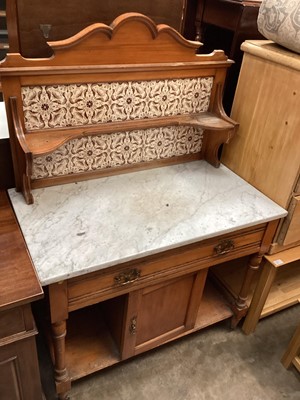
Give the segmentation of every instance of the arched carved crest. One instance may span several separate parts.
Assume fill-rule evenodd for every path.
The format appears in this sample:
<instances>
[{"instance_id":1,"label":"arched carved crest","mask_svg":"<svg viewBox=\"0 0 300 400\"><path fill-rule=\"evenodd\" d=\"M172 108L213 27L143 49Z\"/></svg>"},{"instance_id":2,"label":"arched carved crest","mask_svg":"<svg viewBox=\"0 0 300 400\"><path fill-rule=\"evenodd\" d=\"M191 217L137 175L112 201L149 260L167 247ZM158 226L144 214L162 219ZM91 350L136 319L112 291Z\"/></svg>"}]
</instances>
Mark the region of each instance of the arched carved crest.
<instances>
[{"instance_id":1,"label":"arched carved crest","mask_svg":"<svg viewBox=\"0 0 300 400\"><path fill-rule=\"evenodd\" d=\"M195 61L195 54L197 49L201 44L198 42L192 42L185 39L174 29L166 25L156 25L150 18L138 13L128 13L120 16L115 19L110 26L100 23L91 25L72 37L65 40L54 42L48 42L48 44L53 50L56 59L65 58L80 57L80 64L86 63L90 64L126 64L152 62L171 62L178 61L178 56L183 61Z\"/></svg>"},{"instance_id":2,"label":"arched carved crest","mask_svg":"<svg viewBox=\"0 0 300 400\"><path fill-rule=\"evenodd\" d=\"M161 63L198 62L200 61L227 62L227 58L222 51L216 51L209 55L200 55L195 54L202 43L187 40L172 27L162 24L157 25L147 16L137 13L126 13L116 18L110 26L100 23L93 24L68 39L47 43L53 51L53 57L45 59L25 59L19 54L8 54L6 61L2 64L2 68L13 66L25 67L39 65L67 66L82 65L96 66L107 65Z\"/></svg>"}]
</instances>

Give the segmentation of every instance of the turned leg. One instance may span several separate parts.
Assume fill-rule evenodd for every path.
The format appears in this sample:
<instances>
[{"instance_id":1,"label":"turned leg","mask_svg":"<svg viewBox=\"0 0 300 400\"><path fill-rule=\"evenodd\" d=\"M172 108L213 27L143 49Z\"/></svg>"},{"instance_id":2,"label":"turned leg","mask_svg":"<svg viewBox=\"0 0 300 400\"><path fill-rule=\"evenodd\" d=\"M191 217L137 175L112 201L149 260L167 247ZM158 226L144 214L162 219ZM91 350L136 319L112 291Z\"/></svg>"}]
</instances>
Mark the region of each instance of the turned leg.
<instances>
[{"instance_id":1,"label":"turned leg","mask_svg":"<svg viewBox=\"0 0 300 400\"><path fill-rule=\"evenodd\" d=\"M254 332L261 315L264 306L275 278L276 274L276 268L270 262L265 262L263 266L261 274L253 295L253 296L242 330L247 334Z\"/></svg>"},{"instance_id":2,"label":"turned leg","mask_svg":"<svg viewBox=\"0 0 300 400\"><path fill-rule=\"evenodd\" d=\"M65 348L66 326L66 321L60 321L52 324L52 335L54 351L54 366L55 378L56 390L60 400L68 400L68 393L71 389L71 385L66 366L65 357Z\"/></svg>"},{"instance_id":3,"label":"turned leg","mask_svg":"<svg viewBox=\"0 0 300 400\"><path fill-rule=\"evenodd\" d=\"M263 255L259 254L255 254L250 258L245 276L238 296L233 307L234 315L232 318L231 325L234 329L238 324L242 317L246 315L248 308L247 302L254 274L259 268Z\"/></svg>"},{"instance_id":4,"label":"turned leg","mask_svg":"<svg viewBox=\"0 0 300 400\"><path fill-rule=\"evenodd\" d=\"M65 346L66 332L67 334L66 326L66 322L68 318L68 309L67 282L65 281L53 284L49 286L49 298L51 318L51 323L54 358L54 367L56 391L60 400L68 400L68 393L71 389L71 381L68 375L66 364L66 359L65 354L66 350Z\"/></svg>"}]
</instances>

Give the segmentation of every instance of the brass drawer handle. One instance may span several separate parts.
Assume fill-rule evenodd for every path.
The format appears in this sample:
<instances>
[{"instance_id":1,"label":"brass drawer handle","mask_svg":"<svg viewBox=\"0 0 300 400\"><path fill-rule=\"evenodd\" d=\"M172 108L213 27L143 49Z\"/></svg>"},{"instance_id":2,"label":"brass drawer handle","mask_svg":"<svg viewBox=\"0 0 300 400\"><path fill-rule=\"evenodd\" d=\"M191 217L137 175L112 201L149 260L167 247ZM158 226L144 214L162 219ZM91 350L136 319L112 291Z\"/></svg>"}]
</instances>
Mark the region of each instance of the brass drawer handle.
<instances>
[{"instance_id":1,"label":"brass drawer handle","mask_svg":"<svg viewBox=\"0 0 300 400\"><path fill-rule=\"evenodd\" d=\"M137 330L137 316L135 316L130 320L129 331L131 335L135 335Z\"/></svg>"},{"instance_id":2,"label":"brass drawer handle","mask_svg":"<svg viewBox=\"0 0 300 400\"><path fill-rule=\"evenodd\" d=\"M235 246L234 245L234 241L232 240L224 240L219 243L219 244L214 247L214 250L217 255L223 255L228 253L233 250Z\"/></svg>"},{"instance_id":3,"label":"brass drawer handle","mask_svg":"<svg viewBox=\"0 0 300 400\"><path fill-rule=\"evenodd\" d=\"M114 282L118 285L124 285L132 283L136 281L140 276L141 271L135 268L133 269L127 270L114 277Z\"/></svg>"}]
</instances>

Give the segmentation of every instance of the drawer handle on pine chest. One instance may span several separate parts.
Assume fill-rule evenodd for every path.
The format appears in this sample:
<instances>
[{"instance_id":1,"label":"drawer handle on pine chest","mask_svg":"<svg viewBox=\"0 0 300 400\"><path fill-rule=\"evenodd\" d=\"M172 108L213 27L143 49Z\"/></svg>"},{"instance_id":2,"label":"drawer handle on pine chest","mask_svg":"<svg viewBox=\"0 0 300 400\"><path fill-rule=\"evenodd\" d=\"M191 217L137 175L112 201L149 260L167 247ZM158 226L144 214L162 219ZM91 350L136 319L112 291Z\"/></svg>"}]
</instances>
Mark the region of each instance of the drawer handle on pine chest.
<instances>
[{"instance_id":1,"label":"drawer handle on pine chest","mask_svg":"<svg viewBox=\"0 0 300 400\"><path fill-rule=\"evenodd\" d=\"M219 244L214 247L214 250L217 255L223 255L228 253L234 249L234 244L233 240L224 240L219 243Z\"/></svg>"},{"instance_id":2,"label":"drawer handle on pine chest","mask_svg":"<svg viewBox=\"0 0 300 400\"><path fill-rule=\"evenodd\" d=\"M141 271L135 268L133 269L122 272L118 275L114 277L114 282L118 285L124 285L135 282L140 276Z\"/></svg>"}]
</instances>

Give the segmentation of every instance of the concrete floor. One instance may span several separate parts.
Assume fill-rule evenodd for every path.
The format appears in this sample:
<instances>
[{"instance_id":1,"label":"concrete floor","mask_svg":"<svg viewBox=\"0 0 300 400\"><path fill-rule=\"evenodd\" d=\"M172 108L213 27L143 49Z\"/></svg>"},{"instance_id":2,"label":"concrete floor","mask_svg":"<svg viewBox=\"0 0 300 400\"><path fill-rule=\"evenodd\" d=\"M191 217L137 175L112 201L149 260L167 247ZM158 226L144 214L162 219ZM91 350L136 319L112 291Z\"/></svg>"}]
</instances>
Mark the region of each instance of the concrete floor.
<instances>
[{"instance_id":1,"label":"concrete floor","mask_svg":"<svg viewBox=\"0 0 300 400\"><path fill-rule=\"evenodd\" d=\"M293 366L290 370L285 370L281 364L280 360L300 320L300 304L261 320L254 334L246 337L238 327L235 331L230 330L228 321L223 322L124 362L75 382L72 384L71 400L288 400L300 400L300 376ZM42 374L46 382L44 388L47 400L55 399L52 381L47 357L42 350Z\"/></svg>"}]
</instances>

